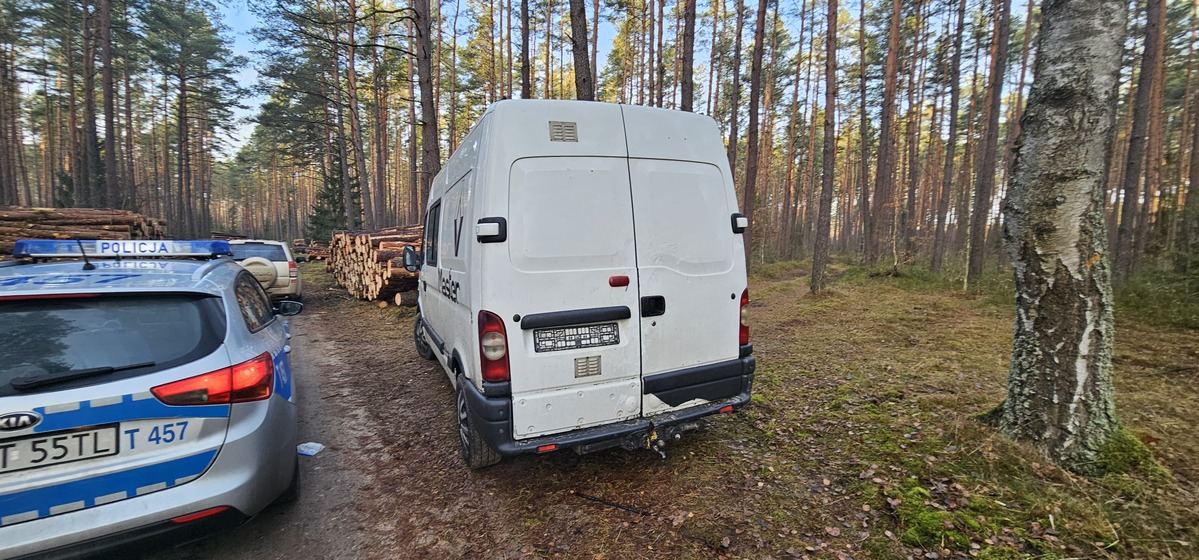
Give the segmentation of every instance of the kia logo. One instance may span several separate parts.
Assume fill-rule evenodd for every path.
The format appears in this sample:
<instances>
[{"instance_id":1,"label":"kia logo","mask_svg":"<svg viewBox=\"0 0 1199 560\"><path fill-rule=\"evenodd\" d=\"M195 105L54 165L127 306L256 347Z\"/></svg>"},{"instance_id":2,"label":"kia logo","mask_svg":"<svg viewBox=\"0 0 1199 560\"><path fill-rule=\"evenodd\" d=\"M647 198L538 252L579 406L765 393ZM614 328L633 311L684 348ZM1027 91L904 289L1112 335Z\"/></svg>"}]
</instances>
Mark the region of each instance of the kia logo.
<instances>
[{"instance_id":1,"label":"kia logo","mask_svg":"<svg viewBox=\"0 0 1199 560\"><path fill-rule=\"evenodd\" d=\"M0 431L16 431L31 427L39 423L42 419L39 414L32 412L18 412L0 415Z\"/></svg>"}]
</instances>

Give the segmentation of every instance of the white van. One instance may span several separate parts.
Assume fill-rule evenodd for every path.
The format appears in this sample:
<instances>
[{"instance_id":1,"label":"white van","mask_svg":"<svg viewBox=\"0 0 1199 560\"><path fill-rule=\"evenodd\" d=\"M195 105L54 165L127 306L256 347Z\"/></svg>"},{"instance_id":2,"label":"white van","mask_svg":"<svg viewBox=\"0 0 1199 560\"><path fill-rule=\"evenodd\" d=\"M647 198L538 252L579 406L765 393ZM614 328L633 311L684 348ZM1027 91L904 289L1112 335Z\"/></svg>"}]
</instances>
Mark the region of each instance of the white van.
<instances>
[{"instance_id":1,"label":"white van","mask_svg":"<svg viewBox=\"0 0 1199 560\"><path fill-rule=\"evenodd\" d=\"M755 365L744 319L748 296L743 239L748 220L738 213L734 185L717 125L711 118L690 113L633 106L579 101L507 100L491 105L433 182L426 215L423 254L408 246L404 264L421 273L414 341L422 356L440 361L455 388L463 457L472 469L497 463L501 456L572 448L581 453L612 447L664 449L665 442L694 427L702 416L734 411L749 402Z\"/></svg>"}]
</instances>

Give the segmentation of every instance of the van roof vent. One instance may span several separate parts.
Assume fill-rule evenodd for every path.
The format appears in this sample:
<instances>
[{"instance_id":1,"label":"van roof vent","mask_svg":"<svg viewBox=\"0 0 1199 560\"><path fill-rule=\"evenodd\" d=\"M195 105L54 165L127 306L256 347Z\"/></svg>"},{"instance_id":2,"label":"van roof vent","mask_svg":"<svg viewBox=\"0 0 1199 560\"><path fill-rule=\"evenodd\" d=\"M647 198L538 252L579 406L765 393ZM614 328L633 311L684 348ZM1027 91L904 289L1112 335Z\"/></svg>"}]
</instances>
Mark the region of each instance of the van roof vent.
<instances>
[{"instance_id":1,"label":"van roof vent","mask_svg":"<svg viewBox=\"0 0 1199 560\"><path fill-rule=\"evenodd\" d=\"M555 142L578 142L577 127L577 122L553 121L549 121L549 125L550 141Z\"/></svg>"}]
</instances>

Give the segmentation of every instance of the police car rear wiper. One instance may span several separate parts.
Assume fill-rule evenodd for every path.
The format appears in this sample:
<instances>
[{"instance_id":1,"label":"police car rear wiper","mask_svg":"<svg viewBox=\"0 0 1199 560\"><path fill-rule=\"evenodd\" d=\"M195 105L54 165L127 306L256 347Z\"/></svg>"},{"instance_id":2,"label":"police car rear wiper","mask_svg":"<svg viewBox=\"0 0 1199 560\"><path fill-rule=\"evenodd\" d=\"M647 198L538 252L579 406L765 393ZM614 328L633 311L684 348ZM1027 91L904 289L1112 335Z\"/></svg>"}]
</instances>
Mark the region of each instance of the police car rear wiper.
<instances>
[{"instance_id":1,"label":"police car rear wiper","mask_svg":"<svg viewBox=\"0 0 1199 560\"><path fill-rule=\"evenodd\" d=\"M30 375L15 378L9 383L15 390L26 390L43 386L122 371L155 366L156 362L144 362L119 366L108 366Z\"/></svg>"}]
</instances>

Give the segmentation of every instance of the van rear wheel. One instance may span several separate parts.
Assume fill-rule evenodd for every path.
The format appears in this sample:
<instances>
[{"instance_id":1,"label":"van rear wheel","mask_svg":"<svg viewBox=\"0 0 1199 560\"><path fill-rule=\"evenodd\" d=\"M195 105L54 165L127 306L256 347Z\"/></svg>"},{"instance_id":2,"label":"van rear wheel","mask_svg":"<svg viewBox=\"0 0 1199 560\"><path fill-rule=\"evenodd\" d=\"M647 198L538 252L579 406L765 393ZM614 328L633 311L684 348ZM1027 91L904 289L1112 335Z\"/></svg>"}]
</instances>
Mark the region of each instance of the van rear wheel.
<instances>
[{"instance_id":1,"label":"van rear wheel","mask_svg":"<svg viewBox=\"0 0 1199 560\"><path fill-rule=\"evenodd\" d=\"M480 469L497 463L501 460L501 456L485 442L475 428L465 397L465 391L461 384L469 382L460 377L459 385L456 389L456 404L459 427L460 444L463 461L472 469Z\"/></svg>"},{"instance_id":2,"label":"van rear wheel","mask_svg":"<svg viewBox=\"0 0 1199 560\"><path fill-rule=\"evenodd\" d=\"M413 333L415 346L419 356L427 360L432 360L435 358L432 347L426 341L424 335L423 321L421 316L418 314L415 320Z\"/></svg>"}]
</instances>

